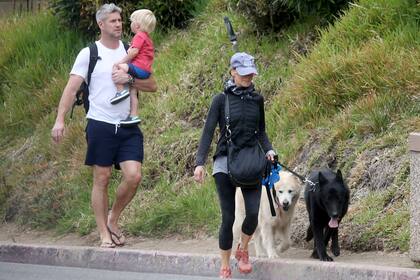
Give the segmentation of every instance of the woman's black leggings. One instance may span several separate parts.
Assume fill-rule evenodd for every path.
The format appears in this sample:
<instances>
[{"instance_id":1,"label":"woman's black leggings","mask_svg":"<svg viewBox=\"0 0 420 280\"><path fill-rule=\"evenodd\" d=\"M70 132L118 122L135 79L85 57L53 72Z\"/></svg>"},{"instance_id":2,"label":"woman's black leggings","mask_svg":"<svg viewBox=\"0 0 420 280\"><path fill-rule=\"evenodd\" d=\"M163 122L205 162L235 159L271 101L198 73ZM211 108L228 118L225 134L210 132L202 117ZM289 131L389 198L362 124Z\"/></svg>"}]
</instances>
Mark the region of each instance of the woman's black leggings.
<instances>
[{"instance_id":1,"label":"woman's black leggings","mask_svg":"<svg viewBox=\"0 0 420 280\"><path fill-rule=\"evenodd\" d=\"M235 198L236 188L232 183L228 175L224 173L216 173L214 177L217 188L222 214L222 222L219 233L219 248L223 250L228 250L232 248L233 238L233 230L232 230L235 218ZM254 232L258 224L258 217L261 193L261 187L255 188L241 188L244 199L246 216L242 225L242 232L248 235L252 235Z\"/></svg>"}]
</instances>

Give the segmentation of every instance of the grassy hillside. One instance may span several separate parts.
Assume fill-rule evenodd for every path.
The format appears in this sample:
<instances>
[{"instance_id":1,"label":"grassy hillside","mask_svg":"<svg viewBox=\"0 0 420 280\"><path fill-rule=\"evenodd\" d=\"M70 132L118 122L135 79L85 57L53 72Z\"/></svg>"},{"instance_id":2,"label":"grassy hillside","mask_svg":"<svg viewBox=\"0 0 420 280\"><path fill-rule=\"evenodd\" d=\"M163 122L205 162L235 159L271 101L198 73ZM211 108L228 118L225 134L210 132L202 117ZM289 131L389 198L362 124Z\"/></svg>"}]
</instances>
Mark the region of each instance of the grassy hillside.
<instances>
[{"instance_id":1,"label":"grassy hillside","mask_svg":"<svg viewBox=\"0 0 420 280\"><path fill-rule=\"evenodd\" d=\"M157 55L154 69L159 85L158 93L141 93L140 112L145 139L146 156L140 190L126 212L123 221L124 228L131 234L161 236L176 234L194 236L200 234L215 234L220 219L216 195L211 175L202 187L193 183L192 175L195 153L211 97L222 89L222 81L226 78L229 58L233 53L223 25L223 16L228 15L239 33L240 49L255 54L260 72L256 84L266 99L268 133L282 160L304 174L317 165L341 168L352 191L351 209L343 224L343 238L346 248L366 250L380 248L407 250L409 234L408 230L409 161L406 144L408 133L420 129L420 60L419 39L420 9L414 0L361 0L331 26L319 30L310 19L299 22L278 34L259 36L252 31L244 18L227 11L223 0L212 0L204 12L191 23L188 29L157 36ZM56 20L48 15L3 21L0 30L0 77L3 81L0 90L0 214L3 221L14 221L34 227L55 228L60 232L75 231L85 234L94 230L94 220L89 203L91 179L89 168L82 165L85 151L84 129L85 123L83 110L78 108L73 119L69 120L64 143L58 146L52 144L48 136L55 117L56 107L77 51L85 44L74 32L57 29ZM294 226L294 240L301 240L307 218L303 209ZM116 171L111 181L111 201L120 176Z\"/></svg>"},{"instance_id":2,"label":"grassy hillside","mask_svg":"<svg viewBox=\"0 0 420 280\"><path fill-rule=\"evenodd\" d=\"M420 130L420 104L419 100L420 72L419 26L420 18L419 6L413 1L385 1L358 1L335 26L322 31L320 41L308 58L304 59L293 69L293 73L284 88L279 90L270 109L271 131L282 154L294 165L298 165L303 173L315 166L328 166L342 169L352 192L352 208L344 224L347 246L356 249L391 247L408 250L409 230L407 222L409 218L409 160L406 143L409 132Z\"/></svg>"}]
</instances>

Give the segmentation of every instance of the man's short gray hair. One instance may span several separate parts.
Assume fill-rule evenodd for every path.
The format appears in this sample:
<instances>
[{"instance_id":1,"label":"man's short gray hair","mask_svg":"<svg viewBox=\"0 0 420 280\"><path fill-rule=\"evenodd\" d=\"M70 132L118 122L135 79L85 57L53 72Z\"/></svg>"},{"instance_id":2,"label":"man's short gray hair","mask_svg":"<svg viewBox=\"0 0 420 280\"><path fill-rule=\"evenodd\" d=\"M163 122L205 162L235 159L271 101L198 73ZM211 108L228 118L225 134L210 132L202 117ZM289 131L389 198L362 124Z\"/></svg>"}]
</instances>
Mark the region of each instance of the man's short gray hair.
<instances>
[{"instance_id":1,"label":"man's short gray hair","mask_svg":"<svg viewBox=\"0 0 420 280\"><path fill-rule=\"evenodd\" d=\"M97 22L105 20L108 15L112 13L117 12L121 14L122 10L122 9L117 6L113 3L109 3L111 4L105 4L100 7L96 13L96 20Z\"/></svg>"}]
</instances>

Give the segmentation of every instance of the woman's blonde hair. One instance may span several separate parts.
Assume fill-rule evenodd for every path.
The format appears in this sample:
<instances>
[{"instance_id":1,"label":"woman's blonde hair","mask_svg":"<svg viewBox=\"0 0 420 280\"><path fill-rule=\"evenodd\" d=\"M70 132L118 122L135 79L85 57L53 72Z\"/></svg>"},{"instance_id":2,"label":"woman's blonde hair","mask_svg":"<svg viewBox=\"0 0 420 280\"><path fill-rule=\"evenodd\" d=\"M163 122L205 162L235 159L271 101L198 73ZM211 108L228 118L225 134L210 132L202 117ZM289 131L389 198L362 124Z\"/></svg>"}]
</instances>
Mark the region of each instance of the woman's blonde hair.
<instances>
[{"instance_id":1,"label":"woman's blonde hair","mask_svg":"<svg viewBox=\"0 0 420 280\"><path fill-rule=\"evenodd\" d=\"M139 25L140 30L144 32L150 33L154 31L156 24L156 19L154 15L150 10L146 9L141 9L133 12L130 17L131 22L133 22Z\"/></svg>"}]
</instances>

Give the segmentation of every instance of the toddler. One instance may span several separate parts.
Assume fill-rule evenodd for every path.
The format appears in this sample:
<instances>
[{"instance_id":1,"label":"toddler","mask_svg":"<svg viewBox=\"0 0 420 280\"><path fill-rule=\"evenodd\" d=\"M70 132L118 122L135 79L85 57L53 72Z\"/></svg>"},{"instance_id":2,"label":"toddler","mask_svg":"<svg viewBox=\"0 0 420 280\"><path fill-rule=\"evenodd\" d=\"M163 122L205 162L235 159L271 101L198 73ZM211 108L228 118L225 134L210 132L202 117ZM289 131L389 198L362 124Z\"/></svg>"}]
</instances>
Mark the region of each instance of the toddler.
<instances>
[{"instance_id":1,"label":"toddler","mask_svg":"<svg viewBox=\"0 0 420 280\"><path fill-rule=\"evenodd\" d=\"M113 66L123 70L135 78L142 79L146 79L150 77L152 71L152 67L154 56L154 46L149 34L154 31L156 23L156 19L154 15L150 10L145 9L141 9L133 12L130 17L131 23L131 30L135 35L132 40L126 56L120 61ZM111 104L116 104L130 96L130 115L125 119L120 121L121 126L128 126L137 124L141 122L141 119L137 116L138 98L137 91L134 87L128 88L128 85L120 84L116 84L117 92L115 96L110 100Z\"/></svg>"}]
</instances>

